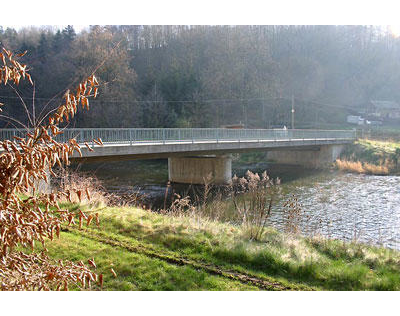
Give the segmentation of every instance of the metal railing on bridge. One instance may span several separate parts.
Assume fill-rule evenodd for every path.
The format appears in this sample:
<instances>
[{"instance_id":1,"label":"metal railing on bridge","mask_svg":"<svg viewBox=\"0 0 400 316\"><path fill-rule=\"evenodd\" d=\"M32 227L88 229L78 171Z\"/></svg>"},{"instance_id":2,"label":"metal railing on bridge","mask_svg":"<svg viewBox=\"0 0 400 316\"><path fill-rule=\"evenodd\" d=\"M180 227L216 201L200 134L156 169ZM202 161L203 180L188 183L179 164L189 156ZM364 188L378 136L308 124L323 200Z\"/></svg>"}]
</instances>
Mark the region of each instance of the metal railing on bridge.
<instances>
[{"instance_id":1,"label":"metal railing on bridge","mask_svg":"<svg viewBox=\"0 0 400 316\"><path fill-rule=\"evenodd\" d=\"M71 128L64 129L64 133L56 136L55 140L63 142L71 138L75 138L79 143L87 142L91 143L93 139L101 138L103 143L122 144L153 143L190 142L198 142L211 141L215 142L238 141L271 141L294 140L351 140L356 139L356 134L355 130L331 130L271 129L235 129L213 128ZM0 140L11 139L15 136L23 137L27 130L7 129L0 129Z\"/></svg>"}]
</instances>

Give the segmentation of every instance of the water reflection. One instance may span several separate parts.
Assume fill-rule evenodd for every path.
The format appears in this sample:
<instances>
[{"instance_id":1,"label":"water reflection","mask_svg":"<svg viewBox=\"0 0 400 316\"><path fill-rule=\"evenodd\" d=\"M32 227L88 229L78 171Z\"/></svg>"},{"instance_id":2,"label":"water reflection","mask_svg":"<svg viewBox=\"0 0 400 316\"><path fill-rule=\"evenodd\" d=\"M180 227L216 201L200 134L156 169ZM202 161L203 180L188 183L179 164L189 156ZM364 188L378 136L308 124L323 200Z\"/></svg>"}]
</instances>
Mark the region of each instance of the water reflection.
<instances>
[{"instance_id":1,"label":"water reflection","mask_svg":"<svg viewBox=\"0 0 400 316\"><path fill-rule=\"evenodd\" d=\"M311 216L308 220L303 220L301 225L304 232L310 234L318 233L328 237L347 240L357 240L363 242L382 245L392 248L400 249L400 204L400 176L372 176L336 173L330 173L307 178L307 183L299 184L297 180L287 184L287 190L299 198L305 212ZM282 213L282 207L280 210L271 216L270 223L282 229L284 225Z\"/></svg>"}]
</instances>

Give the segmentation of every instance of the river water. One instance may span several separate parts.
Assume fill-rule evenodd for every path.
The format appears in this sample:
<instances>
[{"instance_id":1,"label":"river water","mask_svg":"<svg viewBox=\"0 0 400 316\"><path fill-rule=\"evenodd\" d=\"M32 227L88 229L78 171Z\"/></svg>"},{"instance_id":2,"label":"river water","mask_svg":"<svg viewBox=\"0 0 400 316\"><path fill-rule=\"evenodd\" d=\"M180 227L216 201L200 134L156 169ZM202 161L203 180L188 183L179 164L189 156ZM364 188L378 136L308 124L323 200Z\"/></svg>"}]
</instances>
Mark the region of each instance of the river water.
<instances>
[{"instance_id":1,"label":"river water","mask_svg":"<svg viewBox=\"0 0 400 316\"><path fill-rule=\"evenodd\" d=\"M313 171L294 166L287 166L264 163L246 163L233 162L233 173L239 176L243 176L247 170L260 173L266 170L271 177L278 177L282 179L282 191L280 201L276 205L269 220L269 224L281 230L285 229L286 217L283 204L292 195L296 197L301 205L303 212L299 223L299 227L303 234L310 235L320 234L327 237L349 241L356 240L361 242L385 246L389 248L400 249L400 176L371 176L329 171ZM146 161L130 161L109 163L86 164L80 167L81 171L93 173L103 182L106 189L113 192L125 192L135 190L139 190L147 195L147 199L153 207L162 206L168 179L168 169L166 160L150 160ZM187 185L174 186L174 191L181 192L187 190Z\"/></svg>"}]
</instances>

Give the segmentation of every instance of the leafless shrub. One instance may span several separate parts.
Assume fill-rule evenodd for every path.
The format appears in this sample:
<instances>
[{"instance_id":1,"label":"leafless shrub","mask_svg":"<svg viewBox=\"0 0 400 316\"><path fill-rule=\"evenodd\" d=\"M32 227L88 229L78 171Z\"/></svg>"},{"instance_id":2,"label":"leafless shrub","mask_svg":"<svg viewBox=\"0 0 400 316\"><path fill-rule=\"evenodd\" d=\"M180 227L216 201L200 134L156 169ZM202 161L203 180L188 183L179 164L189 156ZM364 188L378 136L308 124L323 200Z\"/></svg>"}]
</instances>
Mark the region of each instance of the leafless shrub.
<instances>
[{"instance_id":1,"label":"leafless shrub","mask_svg":"<svg viewBox=\"0 0 400 316\"><path fill-rule=\"evenodd\" d=\"M68 194L68 197L61 198L61 201L68 201L74 203L100 204L110 206L143 206L146 198L145 194L141 193L139 189L132 192L124 193L111 193L106 190L100 180L94 175L85 174L65 169L58 172L59 184L59 190ZM80 200L77 192L86 190L87 188L90 193L90 200L85 194Z\"/></svg>"},{"instance_id":2,"label":"leafless shrub","mask_svg":"<svg viewBox=\"0 0 400 316\"><path fill-rule=\"evenodd\" d=\"M203 179L203 184L200 190L193 190L194 198L193 198L196 208L196 212L204 217L211 219L215 219L215 216L219 209L213 208L214 202L221 198L221 196L217 194L212 194L212 190L216 189L212 181L212 173L210 173L205 177Z\"/></svg>"},{"instance_id":3,"label":"leafless shrub","mask_svg":"<svg viewBox=\"0 0 400 316\"><path fill-rule=\"evenodd\" d=\"M285 220L285 228L286 232L293 234L297 234L301 232L300 226L302 218L304 214L304 213L298 200L295 196L290 196L292 197L283 204L284 208Z\"/></svg>"},{"instance_id":4,"label":"leafless shrub","mask_svg":"<svg viewBox=\"0 0 400 316\"><path fill-rule=\"evenodd\" d=\"M140 207L144 209L146 209L147 208L146 203L147 195L143 193L138 189L134 191L127 193L110 193L106 192L105 194L106 204L109 206L118 206L116 207L133 206Z\"/></svg>"},{"instance_id":5,"label":"leafless shrub","mask_svg":"<svg viewBox=\"0 0 400 316\"><path fill-rule=\"evenodd\" d=\"M194 212L196 211L196 207L192 204L191 200L188 196L184 197L182 197L178 194L174 193L174 199L172 203L168 209L164 211L166 213L173 216L185 216L190 215Z\"/></svg>"},{"instance_id":6,"label":"leafless shrub","mask_svg":"<svg viewBox=\"0 0 400 316\"><path fill-rule=\"evenodd\" d=\"M59 180L58 189L59 191L66 192L68 196L64 196L60 201L66 201L74 203L95 203L107 205L109 204L109 197L100 180L95 177L96 176L85 175L78 172L65 169L63 169L59 171L58 170L57 175ZM79 199L77 192L81 191L84 192L87 188L90 196L84 195Z\"/></svg>"},{"instance_id":7,"label":"leafless shrub","mask_svg":"<svg viewBox=\"0 0 400 316\"><path fill-rule=\"evenodd\" d=\"M260 240L264 232L266 223L268 218L271 214L273 204L279 189L280 179L275 180L269 178L265 171L260 177L257 173L252 173L251 171L247 171L245 177L239 178L235 176L232 179L232 200L240 221L242 225L245 229L248 235L251 240Z\"/></svg>"}]
</instances>

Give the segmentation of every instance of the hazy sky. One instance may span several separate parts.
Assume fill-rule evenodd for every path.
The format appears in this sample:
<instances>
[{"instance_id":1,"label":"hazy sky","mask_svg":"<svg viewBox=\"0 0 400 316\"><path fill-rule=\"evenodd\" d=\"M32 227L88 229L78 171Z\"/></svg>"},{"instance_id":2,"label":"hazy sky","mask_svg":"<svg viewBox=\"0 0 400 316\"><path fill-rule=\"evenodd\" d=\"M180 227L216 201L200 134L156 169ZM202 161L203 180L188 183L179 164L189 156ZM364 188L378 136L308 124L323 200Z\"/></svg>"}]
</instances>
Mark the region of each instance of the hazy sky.
<instances>
[{"instance_id":1,"label":"hazy sky","mask_svg":"<svg viewBox=\"0 0 400 316\"><path fill-rule=\"evenodd\" d=\"M54 30L60 29L61 30L67 26L67 24L63 25L39 25L41 24L35 25L11 25L13 24L6 25L2 25L0 24L5 30L8 27L13 28L17 30L19 30L23 28L28 27L28 28L32 26L35 27L51 28ZM396 24L397 25L389 25L389 29L393 35L393 36L398 37L400 36L400 25ZM82 30L90 28L89 27L89 25L86 25L72 24L76 33L80 33ZM388 24L382 26L385 30L388 26ZM97 23L100 24L108 24L106 23Z\"/></svg>"},{"instance_id":2,"label":"hazy sky","mask_svg":"<svg viewBox=\"0 0 400 316\"><path fill-rule=\"evenodd\" d=\"M16 29L17 31L25 27L32 27L30 26L37 27L49 27L54 29L55 30L61 30L67 26L65 25L2 25L4 31L8 27ZM89 25L73 25L75 32L78 33L83 30L89 28Z\"/></svg>"}]
</instances>

